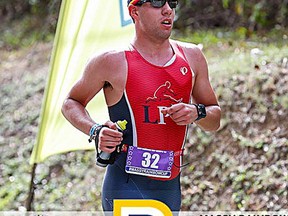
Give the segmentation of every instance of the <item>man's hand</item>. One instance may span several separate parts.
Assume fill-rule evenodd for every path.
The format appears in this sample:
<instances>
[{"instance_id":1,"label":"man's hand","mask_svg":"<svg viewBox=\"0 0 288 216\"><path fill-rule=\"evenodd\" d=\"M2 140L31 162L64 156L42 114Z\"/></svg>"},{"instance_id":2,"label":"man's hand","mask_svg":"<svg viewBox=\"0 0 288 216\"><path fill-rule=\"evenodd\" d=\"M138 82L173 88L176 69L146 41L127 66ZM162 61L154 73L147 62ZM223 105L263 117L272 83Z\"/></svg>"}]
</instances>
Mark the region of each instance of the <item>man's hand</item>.
<instances>
[{"instance_id":1,"label":"man's hand","mask_svg":"<svg viewBox=\"0 0 288 216\"><path fill-rule=\"evenodd\" d=\"M170 116L171 119L178 125L187 125L194 122L197 119L198 115L196 107L194 105L182 103L177 103L179 104L175 104L170 107L166 108L160 111L165 115L163 116Z\"/></svg>"},{"instance_id":2,"label":"man's hand","mask_svg":"<svg viewBox=\"0 0 288 216\"><path fill-rule=\"evenodd\" d=\"M121 142L123 139L123 133L119 132L117 129L116 124L110 121L109 121L104 124L105 125L109 127L103 127L99 134L99 141L98 145L100 150L106 152L111 153L115 150L116 146L121 144Z\"/></svg>"}]
</instances>

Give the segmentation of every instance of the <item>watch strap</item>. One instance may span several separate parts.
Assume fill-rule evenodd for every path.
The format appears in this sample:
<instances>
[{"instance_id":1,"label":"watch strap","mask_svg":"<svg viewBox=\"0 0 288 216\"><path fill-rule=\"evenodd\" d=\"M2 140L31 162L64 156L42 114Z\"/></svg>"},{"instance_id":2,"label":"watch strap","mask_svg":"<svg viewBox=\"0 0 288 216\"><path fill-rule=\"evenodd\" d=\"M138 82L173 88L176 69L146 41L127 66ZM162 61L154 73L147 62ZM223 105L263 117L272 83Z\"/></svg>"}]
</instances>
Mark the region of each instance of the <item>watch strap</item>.
<instances>
[{"instance_id":1,"label":"watch strap","mask_svg":"<svg viewBox=\"0 0 288 216\"><path fill-rule=\"evenodd\" d=\"M201 104L192 104L196 107L198 116L195 121L197 121L201 119L206 117L206 114L205 105Z\"/></svg>"}]
</instances>

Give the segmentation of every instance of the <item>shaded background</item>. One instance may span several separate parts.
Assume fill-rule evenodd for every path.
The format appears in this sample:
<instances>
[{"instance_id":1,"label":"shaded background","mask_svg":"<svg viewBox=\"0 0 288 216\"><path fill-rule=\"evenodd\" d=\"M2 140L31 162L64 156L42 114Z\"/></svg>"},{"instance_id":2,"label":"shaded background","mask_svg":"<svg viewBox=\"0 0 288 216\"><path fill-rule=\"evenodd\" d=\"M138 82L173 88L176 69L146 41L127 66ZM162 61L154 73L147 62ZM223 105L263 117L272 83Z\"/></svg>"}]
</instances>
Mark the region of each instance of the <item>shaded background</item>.
<instances>
[{"instance_id":1,"label":"shaded background","mask_svg":"<svg viewBox=\"0 0 288 216\"><path fill-rule=\"evenodd\" d=\"M273 211L288 209L288 123L287 118L288 110L288 32L287 28L288 0L254 0L250 1L238 0L233 1L227 0L182 0L179 4L173 37L181 40L201 44L208 61L212 82L221 105L223 114L220 131L213 133L207 133L192 125L190 128L191 134L187 139L185 159L190 164L182 171L182 210L268 210ZM0 136L0 210L25 210L30 180L31 167L28 163L38 129L40 110L46 81L48 76L49 63L61 0L0 0L0 7ZM43 163L38 165L36 172L34 201L33 208L38 211L59 210L99 210L103 169L96 167L93 151L78 151L51 157Z\"/></svg>"},{"instance_id":2,"label":"shaded background","mask_svg":"<svg viewBox=\"0 0 288 216\"><path fill-rule=\"evenodd\" d=\"M287 28L288 20L288 0L252 0L248 1L240 0L181 0L177 9L177 18L174 29L179 33L184 33L188 34L200 29L212 29L223 28L238 32L248 37L260 33L265 34L265 32L277 29L277 30ZM17 45L29 44L29 40L51 40L51 34L54 35L55 30L57 23L58 14L61 2L61 0L0 0L0 7L1 31L1 47L6 41L10 45ZM21 27L16 24L20 22ZM33 38L29 37L33 34Z\"/></svg>"}]
</instances>

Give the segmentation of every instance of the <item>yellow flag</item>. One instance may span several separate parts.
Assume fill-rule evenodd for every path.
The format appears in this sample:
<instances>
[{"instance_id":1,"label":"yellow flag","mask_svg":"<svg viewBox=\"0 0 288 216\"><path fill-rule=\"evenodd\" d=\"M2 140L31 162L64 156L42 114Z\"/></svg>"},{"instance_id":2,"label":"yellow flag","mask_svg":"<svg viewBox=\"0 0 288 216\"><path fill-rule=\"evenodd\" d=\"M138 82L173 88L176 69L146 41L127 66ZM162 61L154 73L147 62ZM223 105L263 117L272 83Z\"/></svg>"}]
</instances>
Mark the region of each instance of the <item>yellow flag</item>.
<instances>
[{"instance_id":1,"label":"yellow flag","mask_svg":"<svg viewBox=\"0 0 288 216\"><path fill-rule=\"evenodd\" d=\"M119 49L128 44L132 39L134 28L128 13L127 5L127 0L62 0L62 2L52 54L50 68L50 76L46 87L44 100L42 106L41 121L36 143L33 150L30 162L32 164L41 162L48 157L55 154L78 150L95 149L94 144L88 144L88 136L76 129L65 119L61 113L61 107L65 98L73 84L80 78L83 72L85 65L93 54L109 50ZM103 123L109 119L107 109L104 98L102 93L92 100L87 108L92 117L98 122Z\"/></svg>"}]
</instances>

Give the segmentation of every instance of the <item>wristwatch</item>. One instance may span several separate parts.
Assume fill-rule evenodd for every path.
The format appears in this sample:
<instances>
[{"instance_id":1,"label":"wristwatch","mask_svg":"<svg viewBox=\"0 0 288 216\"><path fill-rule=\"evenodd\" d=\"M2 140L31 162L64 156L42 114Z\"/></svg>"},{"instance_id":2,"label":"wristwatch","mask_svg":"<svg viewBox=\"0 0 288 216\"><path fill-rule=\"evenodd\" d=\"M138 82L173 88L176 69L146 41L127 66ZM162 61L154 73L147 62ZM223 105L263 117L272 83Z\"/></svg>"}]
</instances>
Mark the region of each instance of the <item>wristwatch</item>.
<instances>
[{"instance_id":1,"label":"wristwatch","mask_svg":"<svg viewBox=\"0 0 288 216\"><path fill-rule=\"evenodd\" d=\"M198 116L196 120L194 121L197 121L201 119L206 117L206 112L205 105L201 104L192 104L196 107L198 115Z\"/></svg>"}]
</instances>

